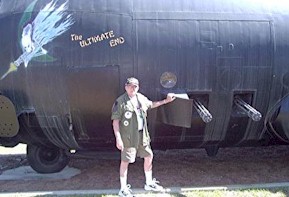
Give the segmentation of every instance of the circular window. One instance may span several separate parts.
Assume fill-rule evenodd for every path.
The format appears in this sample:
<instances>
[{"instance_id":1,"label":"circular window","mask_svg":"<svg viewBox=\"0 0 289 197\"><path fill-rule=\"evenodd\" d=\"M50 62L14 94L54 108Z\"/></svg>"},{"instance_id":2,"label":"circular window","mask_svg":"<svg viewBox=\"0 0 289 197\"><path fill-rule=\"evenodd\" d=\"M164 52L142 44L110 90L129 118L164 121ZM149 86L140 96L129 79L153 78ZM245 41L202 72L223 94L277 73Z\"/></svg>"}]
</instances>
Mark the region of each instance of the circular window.
<instances>
[{"instance_id":1,"label":"circular window","mask_svg":"<svg viewBox=\"0 0 289 197\"><path fill-rule=\"evenodd\" d=\"M170 72L165 72L161 75L160 80L160 85L161 83L162 87L167 88L171 88L175 86L177 82L177 78L175 74Z\"/></svg>"}]
</instances>

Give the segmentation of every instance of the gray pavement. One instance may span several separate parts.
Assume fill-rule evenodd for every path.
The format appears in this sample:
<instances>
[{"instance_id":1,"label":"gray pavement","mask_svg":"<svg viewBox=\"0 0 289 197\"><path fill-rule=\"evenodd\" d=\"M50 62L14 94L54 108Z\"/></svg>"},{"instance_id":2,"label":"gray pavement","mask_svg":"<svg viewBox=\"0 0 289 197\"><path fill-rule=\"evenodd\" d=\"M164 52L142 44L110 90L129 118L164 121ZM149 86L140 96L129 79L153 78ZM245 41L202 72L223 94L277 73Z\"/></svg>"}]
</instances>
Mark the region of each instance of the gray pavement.
<instances>
[{"instance_id":1,"label":"gray pavement","mask_svg":"<svg viewBox=\"0 0 289 197\"><path fill-rule=\"evenodd\" d=\"M6 181L7 180L13 180L18 179L26 180L49 179L68 179L80 173L80 170L75 168L66 167L62 172L50 174L39 174L34 171L30 166L23 166L13 169L7 170L0 175L0 180ZM280 183L272 183L258 184L236 185L229 185L210 187L175 187L167 188L167 192L163 194L159 194L158 196L163 197L169 196L169 193L182 193L192 191L196 191L225 190L248 189L252 188L259 189L266 189L284 187L289 187L289 182L284 182ZM74 195L107 194L116 195L119 190L117 189L112 189L110 190L73 190L51 191L47 191L15 192L8 192L0 193L0 197L31 197L48 195L59 196L69 196ZM21 144L14 148L8 148L0 147L0 155L26 154L26 145ZM133 192L138 196L144 196L147 192L140 188L133 188Z\"/></svg>"},{"instance_id":2,"label":"gray pavement","mask_svg":"<svg viewBox=\"0 0 289 197\"><path fill-rule=\"evenodd\" d=\"M22 166L14 169L10 169L3 172L0 176L0 180L30 180L57 179L68 179L76 175L80 174L81 171L79 169L68 167L68 166L62 170L63 171L57 173L43 174L38 173L35 171L29 166Z\"/></svg>"}]
</instances>

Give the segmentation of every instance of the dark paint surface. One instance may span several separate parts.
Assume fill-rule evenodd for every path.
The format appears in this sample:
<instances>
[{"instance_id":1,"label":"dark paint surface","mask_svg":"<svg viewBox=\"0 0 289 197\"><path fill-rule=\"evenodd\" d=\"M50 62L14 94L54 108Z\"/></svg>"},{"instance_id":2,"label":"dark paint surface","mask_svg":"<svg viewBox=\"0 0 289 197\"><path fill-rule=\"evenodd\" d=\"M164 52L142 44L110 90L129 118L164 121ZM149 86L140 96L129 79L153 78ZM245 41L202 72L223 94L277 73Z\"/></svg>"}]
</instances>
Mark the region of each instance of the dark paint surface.
<instances>
[{"instance_id":1,"label":"dark paint surface","mask_svg":"<svg viewBox=\"0 0 289 197\"><path fill-rule=\"evenodd\" d=\"M226 146L257 145L273 131L277 132L286 143L289 135L288 116L289 58L288 54L289 42L289 5L284 1L277 2L271 1L262 2L240 1L211 1L185 0L177 1L105 0L99 1L87 0L81 1L69 0L67 11L75 22L67 31L44 46L48 53L45 57L33 58L25 68L23 64L0 81L0 92L12 101L16 109L16 114L20 117L32 112L34 118L25 118L25 127L20 128L19 135L9 140L32 142L28 136L38 136L37 141L48 139L52 144L65 149L101 149L114 148L114 137L110 119L111 109L115 99L124 91L124 85L126 77L135 76L140 80L140 91L153 101L164 99L167 92L186 93L191 99L185 114L179 110L165 116L171 116L165 121L158 116L166 110L166 106L149 111L149 126L153 145L159 149L191 147L205 147L209 145ZM17 59L22 53L20 41L22 29L29 21L23 22L24 14L32 20L48 2L43 0L36 1L34 8L27 13L27 8L33 1L10 0L0 2L0 74L2 75L9 69L9 64ZM261 121L254 121L236 106L234 100L237 96L262 114ZM205 123L192 104L193 99L199 100L212 116L212 121ZM176 86L169 88L162 87L159 77L166 72L174 73L177 78ZM268 143L280 143L280 139L272 137ZM0 138L1 145L5 145L8 139ZM57 4L65 2L60 0Z\"/></svg>"}]
</instances>

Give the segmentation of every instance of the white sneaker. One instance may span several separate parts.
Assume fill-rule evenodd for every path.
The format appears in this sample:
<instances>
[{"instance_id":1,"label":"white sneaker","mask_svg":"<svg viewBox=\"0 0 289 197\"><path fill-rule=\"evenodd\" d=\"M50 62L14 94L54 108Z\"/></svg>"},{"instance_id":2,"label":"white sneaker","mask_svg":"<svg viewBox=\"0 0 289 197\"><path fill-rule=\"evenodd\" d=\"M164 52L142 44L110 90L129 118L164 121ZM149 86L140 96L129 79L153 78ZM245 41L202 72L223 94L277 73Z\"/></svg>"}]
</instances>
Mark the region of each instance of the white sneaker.
<instances>
[{"instance_id":1,"label":"white sneaker","mask_svg":"<svg viewBox=\"0 0 289 197\"><path fill-rule=\"evenodd\" d=\"M132 195L132 190L130 189L131 187L130 183L129 185L128 183L127 187L119 191L118 195L121 197L134 197L134 195Z\"/></svg>"},{"instance_id":2,"label":"white sneaker","mask_svg":"<svg viewBox=\"0 0 289 197\"><path fill-rule=\"evenodd\" d=\"M159 181L158 181L154 178L151 183L147 184L145 184L144 189L148 191L164 192L165 192L165 189L157 183L159 183Z\"/></svg>"}]
</instances>

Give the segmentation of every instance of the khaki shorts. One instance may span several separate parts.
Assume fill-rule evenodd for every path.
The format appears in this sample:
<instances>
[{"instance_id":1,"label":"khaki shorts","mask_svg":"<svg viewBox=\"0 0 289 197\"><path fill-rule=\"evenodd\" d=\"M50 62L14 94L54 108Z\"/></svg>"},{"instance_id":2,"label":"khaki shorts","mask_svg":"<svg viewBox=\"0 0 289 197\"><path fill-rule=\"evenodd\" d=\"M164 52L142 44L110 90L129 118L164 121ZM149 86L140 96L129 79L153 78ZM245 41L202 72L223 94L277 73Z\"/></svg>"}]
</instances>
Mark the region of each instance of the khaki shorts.
<instances>
[{"instance_id":1,"label":"khaki shorts","mask_svg":"<svg viewBox=\"0 0 289 197\"><path fill-rule=\"evenodd\" d=\"M135 162L136 156L141 157L139 158L144 158L149 156L153 157L153 153L150 145L143 146L141 143L138 147L138 148L131 147L127 148L123 148L125 149L121 152L121 160L126 162L133 163ZM142 135L140 135L140 142L142 142Z\"/></svg>"}]
</instances>

